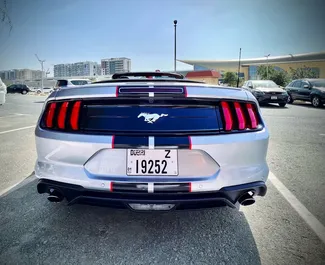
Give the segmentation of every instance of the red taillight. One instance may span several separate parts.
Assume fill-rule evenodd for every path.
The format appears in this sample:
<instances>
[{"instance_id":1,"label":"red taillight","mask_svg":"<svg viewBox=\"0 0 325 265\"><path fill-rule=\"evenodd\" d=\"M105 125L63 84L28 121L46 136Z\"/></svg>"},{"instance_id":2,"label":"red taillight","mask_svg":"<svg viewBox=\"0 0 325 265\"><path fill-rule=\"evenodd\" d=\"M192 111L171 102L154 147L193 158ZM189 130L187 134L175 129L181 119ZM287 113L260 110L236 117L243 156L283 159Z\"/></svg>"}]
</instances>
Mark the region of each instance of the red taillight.
<instances>
[{"instance_id":1,"label":"red taillight","mask_svg":"<svg viewBox=\"0 0 325 265\"><path fill-rule=\"evenodd\" d=\"M246 106L249 116L251 124L250 122L250 128L252 129L256 129L257 127L257 121L256 117L252 104L248 103L247 102Z\"/></svg>"},{"instance_id":2,"label":"red taillight","mask_svg":"<svg viewBox=\"0 0 325 265\"><path fill-rule=\"evenodd\" d=\"M46 118L46 127L51 128L53 127L53 119L55 112L56 107L56 103L50 103L50 104Z\"/></svg>"},{"instance_id":3,"label":"red taillight","mask_svg":"<svg viewBox=\"0 0 325 265\"><path fill-rule=\"evenodd\" d=\"M238 128L241 130L245 129L246 127L245 119L244 114L240 105L238 102L235 102L234 105L236 112L236 113L238 120Z\"/></svg>"},{"instance_id":4,"label":"red taillight","mask_svg":"<svg viewBox=\"0 0 325 265\"><path fill-rule=\"evenodd\" d=\"M226 102L221 102L221 105L224 117L225 123L225 130L228 131L232 130L233 122L233 121L230 108L228 103Z\"/></svg>"},{"instance_id":5,"label":"red taillight","mask_svg":"<svg viewBox=\"0 0 325 265\"><path fill-rule=\"evenodd\" d=\"M221 103L221 107L223 116L224 126L224 131L240 130L251 129L257 129L259 121L258 118L255 106L253 103L228 102L224 101Z\"/></svg>"},{"instance_id":6,"label":"red taillight","mask_svg":"<svg viewBox=\"0 0 325 265\"><path fill-rule=\"evenodd\" d=\"M61 106L58 118L58 127L61 129L65 129L65 124L67 111L69 102L64 102Z\"/></svg>"},{"instance_id":7,"label":"red taillight","mask_svg":"<svg viewBox=\"0 0 325 265\"><path fill-rule=\"evenodd\" d=\"M75 102L73 106L71 115L70 120L70 124L72 129L74 130L78 130L79 126L78 124L79 122L79 115L81 103L81 101L76 101L78 102Z\"/></svg>"}]
</instances>

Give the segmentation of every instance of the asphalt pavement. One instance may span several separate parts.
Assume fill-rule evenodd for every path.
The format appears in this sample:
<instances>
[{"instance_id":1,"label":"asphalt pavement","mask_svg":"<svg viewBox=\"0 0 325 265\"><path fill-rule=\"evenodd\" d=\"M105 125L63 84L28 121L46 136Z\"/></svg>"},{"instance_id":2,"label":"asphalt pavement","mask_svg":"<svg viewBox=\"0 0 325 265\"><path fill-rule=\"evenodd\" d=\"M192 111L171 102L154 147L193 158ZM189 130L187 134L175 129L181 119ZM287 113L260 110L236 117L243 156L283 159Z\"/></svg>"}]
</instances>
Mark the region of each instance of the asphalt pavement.
<instances>
[{"instance_id":1,"label":"asphalt pavement","mask_svg":"<svg viewBox=\"0 0 325 265\"><path fill-rule=\"evenodd\" d=\"M37 120L45 98L38 96L9 95L6 105L0 107L0 194L16 183L21 183L4 193L0 199L0 264L79 264L257 264L325 264L325 244L301 215L283 195L272 181L268 181L268 192L265 197L259 198L253 206L241 207L240 211L228 208L222 208L200 211L172 212L155 214L113 210L99 207L78 205L68 207L63 204L54 204L47 201L46 196L37 194L35 178L32 174L36 157L33 127ZM269 146L268 161L271 171L285 186L309 211L324 227L325 223L324 203L325 199L324 163L325 151L325 108L319 109L311 108L309 104L296 104L281 108L271 104L262 108L262 112L269 127L271 136Z\"/></svg>"}]
</instances>

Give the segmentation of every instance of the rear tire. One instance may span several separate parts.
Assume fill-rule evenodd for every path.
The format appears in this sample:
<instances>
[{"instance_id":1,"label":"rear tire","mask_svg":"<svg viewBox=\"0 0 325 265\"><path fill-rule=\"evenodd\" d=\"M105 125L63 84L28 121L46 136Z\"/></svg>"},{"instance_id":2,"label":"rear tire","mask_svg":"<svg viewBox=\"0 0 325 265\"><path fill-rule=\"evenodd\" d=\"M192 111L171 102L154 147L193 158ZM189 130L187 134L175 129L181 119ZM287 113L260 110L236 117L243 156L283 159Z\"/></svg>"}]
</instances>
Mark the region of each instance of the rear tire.
<instances>
[{"instance_id":1,"label":"rear tire","mask_svg":"<svg viewBox=\"0 0 325 265\"><path fill-rule=\"evenodd\" d=\"M21 94L22 93L24 95L28 94L27 93L27 90L22 90Z\"/></svg>"},{"instance_id":2,"label":"rear tire","mask_svg":"<svg viewBox=\"0 0 325 265\"><path fill-rule=\"evenodd\" d=\"M295 101L292 99L292 97L289 93L288 96L287 103L291 104Z\"/></svg>"},{"instance_id":3,"label":"rear tire","mask_svg":"<svg viewBox=\"0 0 325 265\"><path fill-rule=\"evenodd\" d=\"M317 108L321 106L322 105L321 100L319 96L316 95L311 98L311 102L313 106L313 107Z\"/></svg>"},{"instance_id":4,"label":"rear tire","mask_svg":"<svg viewBox=\"0 0 325 265\"><path fill-rule=\"evenodd\" d=\"M279 103L280 108L281 107L285 107L286 105L286 103Z\"/></svg>"}]
</instances>

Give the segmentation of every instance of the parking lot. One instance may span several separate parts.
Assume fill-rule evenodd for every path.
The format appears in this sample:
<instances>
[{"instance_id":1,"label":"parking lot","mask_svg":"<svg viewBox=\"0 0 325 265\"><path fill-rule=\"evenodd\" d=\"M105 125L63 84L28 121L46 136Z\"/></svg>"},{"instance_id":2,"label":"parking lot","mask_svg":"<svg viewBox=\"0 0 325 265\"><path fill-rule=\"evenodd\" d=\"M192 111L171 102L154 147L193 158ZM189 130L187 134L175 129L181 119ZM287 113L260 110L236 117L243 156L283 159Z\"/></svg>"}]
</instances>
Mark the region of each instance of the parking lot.
<instances>
[{"instance_id":1,"label":"parking lot","mask_svg":"<svg viewBox=\"0 0 325 265\"><path fill-rule=\"evenodd\" d=\"M33 95L8 95L6 104L0 107L0 264L85 264L257 264L325 264L325 158L325 108L315 109L308 103L297 103L281 108L276 105L262 106L262 112L270 131L268 162L271 171L268 183L268 191L265 197L258 198L254 205L247 207L241 207L240 211L228 208L219 208L201 211L174 212L153 214L113 210L99 207L76 205L68 207L48 202L45 195L39 195L36 190L37 179L32 175L36 156L34 134L34 127L46 97Z\"/></svg>"}]
</instances>

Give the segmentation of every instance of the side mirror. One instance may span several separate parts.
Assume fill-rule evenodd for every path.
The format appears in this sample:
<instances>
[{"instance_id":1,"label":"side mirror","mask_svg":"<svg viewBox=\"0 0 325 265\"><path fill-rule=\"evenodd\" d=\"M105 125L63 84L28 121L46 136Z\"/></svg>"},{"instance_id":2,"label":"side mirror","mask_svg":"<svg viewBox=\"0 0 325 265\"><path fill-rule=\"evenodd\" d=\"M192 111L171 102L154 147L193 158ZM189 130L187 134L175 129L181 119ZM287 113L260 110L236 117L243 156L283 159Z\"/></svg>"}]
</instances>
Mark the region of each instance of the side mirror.
<instances>
[{"instance_id":1,"label":"side mirror","mask_svg":"<svg viewBox=\"0 0 325 265\"><path fill-rule=\"evenodd\" d=\"M302 87L310 89L311 87L309 85L305 85Z\"/></svg>"},{"instance_id":2,"label":"side mirror","mask_svg":"<svg viewBox=\"0 0 325 265\"><path fill-rule=\"evenodd\" d=\"M253 86L251 85L249 85L248 88L253 89Z\"/></svg>"}]
</instances>

